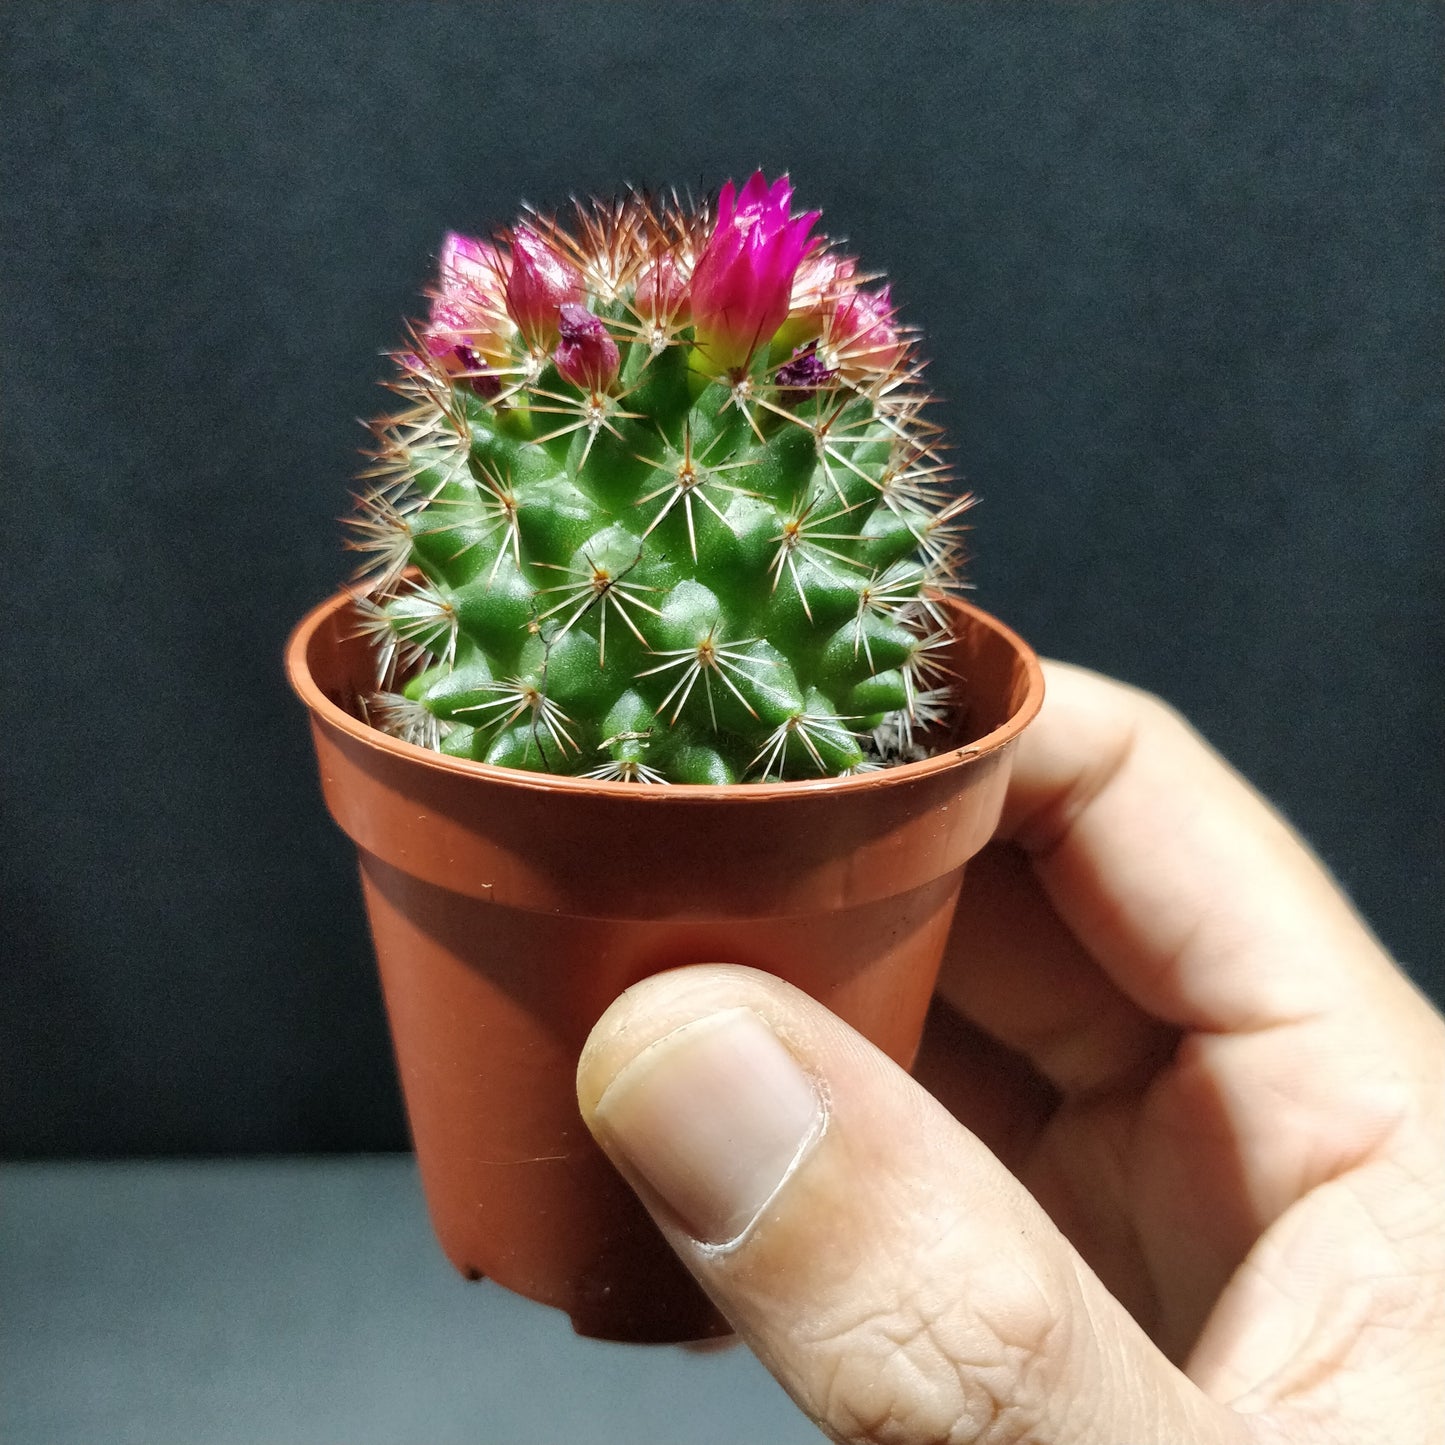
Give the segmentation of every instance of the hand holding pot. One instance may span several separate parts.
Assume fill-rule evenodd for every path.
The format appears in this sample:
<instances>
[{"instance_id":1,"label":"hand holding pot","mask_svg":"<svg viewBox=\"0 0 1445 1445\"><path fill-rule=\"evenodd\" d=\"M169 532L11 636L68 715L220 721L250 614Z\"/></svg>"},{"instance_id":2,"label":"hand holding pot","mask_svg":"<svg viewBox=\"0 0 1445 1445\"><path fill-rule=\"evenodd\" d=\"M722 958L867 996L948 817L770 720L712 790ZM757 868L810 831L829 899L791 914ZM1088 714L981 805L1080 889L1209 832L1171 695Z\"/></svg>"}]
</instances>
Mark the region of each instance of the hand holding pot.
<instances>
[{"instance_id":1,"label":"hand holding pot","mask_svg":"<svg viewBox=\"0 0 1445 1445\"><path fill-rule=\"evenodd\" d=\"M676 970L630 988L595 1027L578 1071L583 1115L687 1265L803 1408L837 1440L907 1442L1295 1442L1433 1439L1445 1403L1445 1030L1295 836L1191 731L1154 700L1075 669L1053 666L1043 715L1021 740L1002 830L1010 845L984 853L967 873L955 937L918 1073L933 1096L805 994L761 973L719 965Z\"/></svg>"}]
</instances>

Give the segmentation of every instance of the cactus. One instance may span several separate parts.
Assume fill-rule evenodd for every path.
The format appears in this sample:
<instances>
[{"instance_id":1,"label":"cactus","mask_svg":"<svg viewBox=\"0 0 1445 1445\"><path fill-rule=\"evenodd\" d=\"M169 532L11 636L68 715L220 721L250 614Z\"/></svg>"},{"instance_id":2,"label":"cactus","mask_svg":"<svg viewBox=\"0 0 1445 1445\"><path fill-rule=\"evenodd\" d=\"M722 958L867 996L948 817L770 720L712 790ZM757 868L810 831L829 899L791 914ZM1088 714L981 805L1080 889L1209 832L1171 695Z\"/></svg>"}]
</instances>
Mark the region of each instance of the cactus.
<instances>
[{"instance_id":1,"label":"cactus","mask_svg":"<svg viewBox=\"0 0 1445 1445\"><path fill-rule=\"evenodd\" d=\"M355 585L361 624L376 650L377 690L366 702L370 723L411 742L498 765L638 784L772 781L862 772L924 755L929 731L949 724L952 702L944 596L958 583L966 496L954 495L920 383L914 338L898 326L887 286L874 290L854 259L812 232L819 213L794 216L787 178L768 185L760 171L739 192L729 181L713 207L631 194L612 204L578 204L572 227L533 213L491 242L447 236L428 318L396 358L403 410L373 425L377 443L349 543L364 554Z\"/></svg>"}]
</instances>

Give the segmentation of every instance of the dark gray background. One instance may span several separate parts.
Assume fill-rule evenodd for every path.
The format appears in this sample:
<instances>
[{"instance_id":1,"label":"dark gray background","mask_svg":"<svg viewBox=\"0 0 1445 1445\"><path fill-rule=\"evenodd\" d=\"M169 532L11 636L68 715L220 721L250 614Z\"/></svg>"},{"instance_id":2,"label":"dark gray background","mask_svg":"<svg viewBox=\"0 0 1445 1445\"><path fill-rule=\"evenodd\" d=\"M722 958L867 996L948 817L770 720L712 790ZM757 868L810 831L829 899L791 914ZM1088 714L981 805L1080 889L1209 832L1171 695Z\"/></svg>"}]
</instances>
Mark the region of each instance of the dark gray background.
<instances>
[{"instance_id":1,"label":"dark gray background","mask_svg":"<svg viewBox=\"0 0 1445 1445\"><path fill-rule=\"evenodd\" d=\"M1045 650L1157 689L1184 710L1301 825L1415 975L1440 997L1441 661L1442 13L1438 4L1009 4L35 5L0 10L0 364L5 538L4 1008L0 1023L0 1151L13 1157L393 1148L405 1140L347 845L322 814L301 710L284 690L278 657L290 624L344 576L338 526L385 348L416 304L442 231L505 221L523 198L547 204L619 183L711 185L756 166L791 169L802 201L892 277L907 320L924 326L959 463L978 492L975 575L981 600Z\"/></svg>"}]
</instances>

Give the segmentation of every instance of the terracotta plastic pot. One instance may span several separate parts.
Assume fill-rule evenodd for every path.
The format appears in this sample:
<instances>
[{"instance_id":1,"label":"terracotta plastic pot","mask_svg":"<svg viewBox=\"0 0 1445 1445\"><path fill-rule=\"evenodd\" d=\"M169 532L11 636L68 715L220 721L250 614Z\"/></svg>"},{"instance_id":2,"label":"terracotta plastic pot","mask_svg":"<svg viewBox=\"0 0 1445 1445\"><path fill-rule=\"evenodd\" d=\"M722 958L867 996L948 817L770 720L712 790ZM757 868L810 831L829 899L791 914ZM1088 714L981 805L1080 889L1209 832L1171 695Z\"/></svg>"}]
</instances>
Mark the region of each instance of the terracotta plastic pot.
<instances>
[{"instance_id":1,"label":"terracotta plastic pot","mask_svg":"<svg viewBox=\"0 0 1445 1445\"><path fill-rule=\"evenodd\" d=\"M727 1329L588 1135L575 1106L574 1067L590 1027L622 990L646 975L690 962L727 961L769 970L804 988L907 1067L916 1049L965 866L996 828L1016 738L1042 703L1042 674L1029 647L985 612L955 602L955 665L967 699L962 733L952 750L915 764L857 777L781 784L651 787L537 775L448 758L374 731L357 717L356 697L370 689L372 659L357 634L350 596L342 592L305 617L288 644L287 672L310 714L325 799L333 817L359 848L361 875L417 1158L434 1228L455 1268L566 1310L579 1333L610 1339L663 1342L702 1339Z\"/></svg>"}]
</instances>

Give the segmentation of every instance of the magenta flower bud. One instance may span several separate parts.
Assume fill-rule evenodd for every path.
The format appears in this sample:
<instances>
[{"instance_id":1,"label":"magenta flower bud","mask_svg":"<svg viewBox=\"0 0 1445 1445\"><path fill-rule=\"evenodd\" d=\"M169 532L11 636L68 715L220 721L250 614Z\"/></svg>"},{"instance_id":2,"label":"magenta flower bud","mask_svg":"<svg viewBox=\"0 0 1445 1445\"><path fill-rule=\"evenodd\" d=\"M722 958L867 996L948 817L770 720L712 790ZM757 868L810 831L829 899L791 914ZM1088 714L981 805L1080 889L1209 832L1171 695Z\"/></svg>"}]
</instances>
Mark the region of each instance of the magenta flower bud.
<instances>
[{"instance_id":1,"label":"magenta flower bud","mask_svg":"<svg viewBox=\"0 0 1445 1445\"><path fill-rule=\"evenodd\" d=\"M855 274L857 264L855 259L832 251L825 251L807 256L800 265L795 276L791 293L790 314L818 318L818 326L821 330L821 314L825 305L845 288Z\"/></svg>"},{"instance_id":2,"label":"magenta flower bud","mask_svg":"<svg viewBox=\"0 0 1445 1445\"><path fill-rule=\"evenodd\" d=\"M447 233L439 258L437 290L433 293L429 322L420 338L427 353L452 375L490 367L505 368L511 363L510 340L516 331L505 309L503 264L500 253L490 244L455 233Z\"/></svg>"},{"instance_id":3,"label":"magenta flower bud","mask_svg":"<svg viewBox=\"0 0 1445 1445\"><path fill-rule=\"evenodd\" d=\"M859 381L870 373L889 372L900 362L906 348L893 321L894 310L890 297L890 287L886 286L876 294L851 290L839 300L825 328L825 349L849 382Z\"/></svg>"},{"instance_id":4,"label":"magenta flower bud","mask_svg":"<svg viewBox=\"0 0 1445 1445\"><path fill-rule=\"evenodd\" d=\"M639 275L635 289L634 308L640 317L652 324L685 326L691 318L691 308L686 279L676 257L663 251L647 263Z\"/></svg>"},{"instance_id":5,"label":"magenta flower bud","mask_svg":"<svg viewBox=\"0 0 1445 1445\"><path fill-rule=\"evenodd\" d=\"M559 316L559 342L552 357L562 377L581 389L595 393L605 393L615 379L619 368L620 357L618 348L605 326L594 314L582 306L569 302L561 305Z\"/></svg>"},{"instance_id":6,"label":"magenta flower bud","mask_svg":"<svg viewBox=\"0 0 1445 1445\"><path fill-rule=\"evenodd\" d=\"M428 353L433 357L444 358L459 346L470 344L475 317L463 306L442 296L433 299L429 323L421 338Z\"/></svg>"},{"instance_id":7,"label":"magenta flower bud","mask_svg":"<svg viewBox=\"0 0 1445 1445\"><path fill-rule=\"evenodd\" d=\"M812 212L790 219L792 189L785 175L769 188L761 170L752 174L739 196L731 180L721 189L716 226L695 267L691 285L692 311L697 344L708 364L718 371L734 371L746 366L759 347L768 343L787 317L795 274L810 246L809 234L820 213Z\"/></svg>"},{"instance_id":8,"label":"magenta flower bud","mask_svg":"<svg viewBox=\"0 0 1445 1445\"><path fill-rule=\"evenodd\" d=\"M814 343L795 351L791 359L777 370L774 379L779 387L791 390L814 390L826 385L836 373L826 365L818 355Z\"/></svg>"},{"instance_id":9,"label":"magenta flower bud","mask_svg":"<svg viewBox=\"0 0 1445 1445\"><path fill-rule=\"evenodd\" d=\"M815 251L803 258L794 279L788 317L773 339L774 355L787 351L795 356L802 345L815 340L822 334L826 312L846 289L850 289L857 264L855 259L832 251Z\"/></svg>"},{"instance_id":10,"label":"magenta flower bud","mask_svg":"<svg viewBox=\"0 0 1445 1445\"><path fill-rule=\"evenodd\" d=\"M512 236L510 272L506 282L506 301L508 310L530 348L537 352L549 350L557 341L559 334L559 311L564 304L584 302L586 293L581 273L528 228L519 226Z\"/></svg>"},{"instance_id":11,"label":"magenta flower bud","mask_svg":"<svg viewBox=\"0 0 1445 1445\"><path fill-rule=\"evenodd\" d=\"M503 299L505 276L501 255L493 245L453 232L447 232L439 258L440 291L446 295L469 291L477 293L479 300L493 300L500 306Z\"/></svg>"}]
</instances>

